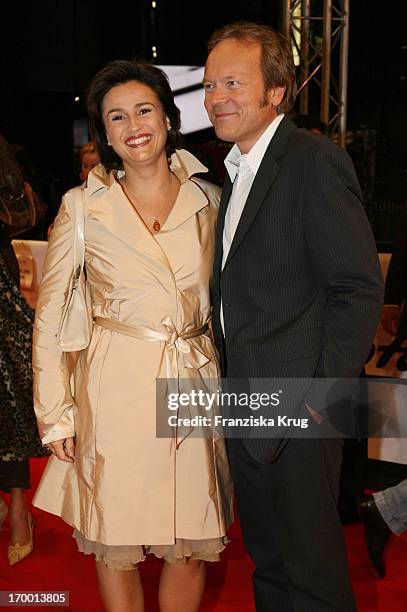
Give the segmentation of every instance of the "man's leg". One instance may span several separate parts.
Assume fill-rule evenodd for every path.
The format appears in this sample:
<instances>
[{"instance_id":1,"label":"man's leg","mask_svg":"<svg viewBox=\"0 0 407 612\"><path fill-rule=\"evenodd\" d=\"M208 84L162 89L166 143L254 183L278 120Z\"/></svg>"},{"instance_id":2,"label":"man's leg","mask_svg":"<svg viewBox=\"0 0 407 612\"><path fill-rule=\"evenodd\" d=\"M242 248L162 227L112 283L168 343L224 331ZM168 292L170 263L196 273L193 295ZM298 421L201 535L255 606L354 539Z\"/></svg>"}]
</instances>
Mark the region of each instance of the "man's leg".
<instances>
[{"instance_id":1,"label":"man's leg","mask_svg":"<svg viewBox=\"0 0 407 612\"><path fill-rule=\"evenodd\" d=\"M261 465L252 458L239 440L227 441L245 544L256 565L253 582L257 612L351 612L356 609L348 573L343 534L337 511L338 486L342 447L341 440L299 440L293 439L287 445L276 461L269 465Z\"/></svg>"},{"instance_id":2,"label":"man's leg","mask_svg":"<svg viewBox=\"0 0 407 612\"><path fill-rule=\"evenodd\" d=\"M276 527L273 512L270 489L268 483L270 476L270 466L264 466L255 461L243 446L242 439L231 439L226 441L231 467L244 542L248 552L256 566L253 576L253 587L257 612L295 612L291 602L288 587L288 579L285 573L283 564L275 531Z\"/></svg>"},{"instance_id":3,"label":"man's leg","mask_svg":"<svg viewBox=\"0 0 407 612\"><path fill-rule=\"evenodd\" d=\"M337 504L342 452L342 440L291 439L277 460L272 464L269 482L273 505L273 511L276 523L276 533L288 580L291 600L294 612L351 612L356 609L348 571L343 533L337 509Z\"/></svg>"}]
</instances>

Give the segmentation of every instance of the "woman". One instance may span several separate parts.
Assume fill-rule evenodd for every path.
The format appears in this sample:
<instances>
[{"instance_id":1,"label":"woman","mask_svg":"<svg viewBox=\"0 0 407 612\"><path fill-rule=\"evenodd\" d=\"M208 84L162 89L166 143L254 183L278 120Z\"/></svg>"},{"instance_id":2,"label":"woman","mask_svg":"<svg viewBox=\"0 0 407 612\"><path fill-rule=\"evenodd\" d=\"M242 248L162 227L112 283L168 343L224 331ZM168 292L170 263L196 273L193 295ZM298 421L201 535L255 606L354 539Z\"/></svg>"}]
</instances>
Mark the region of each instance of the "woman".
<instances>
[{"instance_id":1,"label":"woman","mask_svg":"<svg viewBox=\"0 0 407 612\"><path fill-rule=\"evenodd\" d=\"M10 493L10 505L9 510L0 498L0 529L8 511L10 527L10 539L8 549L9 564L14 565L29 555L33 549L33 519L29 511L25 492L30 486L29 457L46 454L40 443L33 413L32 396L31 347L33 313L19 291L19 266L10 241L11 227L0 221L0 490ZM17 201L19 209L22 201L29 198L33 207L35 195L29 184L25 182L10 146L0 134L0 219L2 219L5 205L8 211L13 211L13 203Z\"/></svg>"},{"instance_id":2,"label":"woman","mask_svg":"<svg viewBox=\"0 0 407 612\"><path fill-rule=\"evenodd\" d=\"M167 79L158 68L141 62L115 61L96 74L88 93L88 108L92 132L103 163L90 172L85 193L85 264L95 323L89 348L81 352L75 370L75 402L70 393L67 363L58 345L58 328L72 270L72 247L73 231L67 206L63 203L51 236L37 311L34 338L35 405L42 438L61 462L52 461L37 493L35 504L56 514L75 527L74 536L82 553L95 553L101 595L107 610L124 612L144 609L142 589L137 567L149 552L165 559L160 581L159 596L161 611L198 611L205 580L204 562L218 560L231 519L231 486L223 440L191 437L156 438L156 378L174 377L180 385L183 379L215 379L218 373L215 351L208 327L210 316L209 289L219 188L190 176L206 169L188 152L176 149L181 121Z\"/></svg>"}]
</instances>

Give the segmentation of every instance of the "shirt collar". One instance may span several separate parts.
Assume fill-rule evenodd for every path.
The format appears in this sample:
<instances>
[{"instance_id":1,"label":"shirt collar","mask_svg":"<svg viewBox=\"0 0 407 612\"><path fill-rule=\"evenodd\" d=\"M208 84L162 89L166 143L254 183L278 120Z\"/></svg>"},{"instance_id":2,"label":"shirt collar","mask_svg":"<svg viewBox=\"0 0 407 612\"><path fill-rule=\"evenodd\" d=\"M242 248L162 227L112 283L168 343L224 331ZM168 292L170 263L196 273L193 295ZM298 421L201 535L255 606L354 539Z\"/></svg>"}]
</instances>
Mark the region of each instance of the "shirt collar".
<instances>
[{"instance_id":1,"label":"shirt collar","mask_svg":"<svg viewBox=\"0 0 407 612\"><path fill-rule=\"evenodd\" d=\"M278 127L284 116L284 114L280 114L272 121L266 129L247 154L242 154L236 144L231 149L224 161L228 174L232 183L235 180L242 158L245 158L247 164L254 176L256 175L265 153Z\"/></svg>"}]
</instances>

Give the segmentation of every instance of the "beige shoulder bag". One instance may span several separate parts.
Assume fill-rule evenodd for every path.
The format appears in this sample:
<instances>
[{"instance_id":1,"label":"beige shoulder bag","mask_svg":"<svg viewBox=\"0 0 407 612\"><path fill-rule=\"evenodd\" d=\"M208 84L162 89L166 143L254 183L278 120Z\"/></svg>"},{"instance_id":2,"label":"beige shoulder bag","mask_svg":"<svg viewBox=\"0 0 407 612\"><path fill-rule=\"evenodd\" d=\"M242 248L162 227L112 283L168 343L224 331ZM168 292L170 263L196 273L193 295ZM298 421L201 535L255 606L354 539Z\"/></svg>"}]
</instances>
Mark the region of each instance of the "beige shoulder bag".
<instances>
[{"instance_id":1,"label":"beige shoulder bag","mask_svg":"<svg viewBox=\"0 0 407 612\"><path fill-rule=\"evenodd\" d=\"M72 352L79 351L87 347L90 342L93 324L90 289L87 282L84 268L85 240L84 228L85 224L85 195L83 187L76 187L65 194L66 204L70 214L74 231L73 258L73 270L66 301L61 320L58 337L60 347L65 352Z\"/></svg>"}]
</instances>

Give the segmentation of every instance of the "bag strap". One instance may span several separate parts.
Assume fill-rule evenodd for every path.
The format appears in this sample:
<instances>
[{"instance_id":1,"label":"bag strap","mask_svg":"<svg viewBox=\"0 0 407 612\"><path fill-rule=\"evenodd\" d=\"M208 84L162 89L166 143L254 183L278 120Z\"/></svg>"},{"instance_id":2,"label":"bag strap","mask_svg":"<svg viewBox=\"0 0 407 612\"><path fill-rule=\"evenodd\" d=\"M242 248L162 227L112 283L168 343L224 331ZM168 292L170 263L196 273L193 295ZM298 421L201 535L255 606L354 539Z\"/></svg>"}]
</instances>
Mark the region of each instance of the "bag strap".
<instances>
[{"instance_id":1,"label":"bag strap","mask_svg":"<svg viewBox=\"0 0 407 612\"><path fill-rule=\"evenodd\" d=\"M74 231L73 244L73 283L72 290L76 289L79 283L79 280L84 267L85 246L84 227L85 208L84 203L85 195L82 187L70 190L66 195L68 198L67 202L71 217Z\"/></svg>"}]
</instances>

